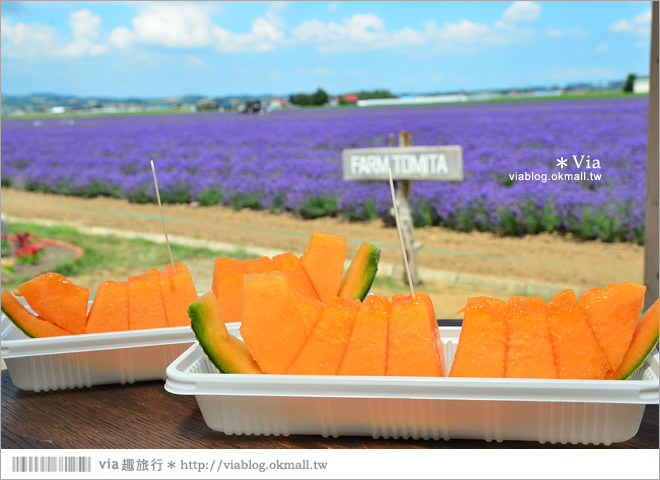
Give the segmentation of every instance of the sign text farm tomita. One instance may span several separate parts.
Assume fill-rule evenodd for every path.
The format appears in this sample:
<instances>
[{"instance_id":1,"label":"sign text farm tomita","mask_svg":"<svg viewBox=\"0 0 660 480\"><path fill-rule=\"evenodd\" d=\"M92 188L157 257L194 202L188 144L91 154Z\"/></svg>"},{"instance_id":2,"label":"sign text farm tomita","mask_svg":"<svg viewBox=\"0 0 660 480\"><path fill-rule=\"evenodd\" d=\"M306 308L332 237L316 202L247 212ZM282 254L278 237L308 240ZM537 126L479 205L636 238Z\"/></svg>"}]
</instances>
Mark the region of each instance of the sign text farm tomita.
<instances>
[{"instance_id":1,"label":"sign text farm tomita","mask_svg":"<svg viewBox=\"0 0 660 480\"><path fill-rule=\"evenodd\" d=\"M388 166L395 180L432 180L459 181L463 180L462 151L460 146L454 145L450 146L420 146L350 149L342 151L343 175L343 180L388 180Z\"/></svg>"}]
</instances>

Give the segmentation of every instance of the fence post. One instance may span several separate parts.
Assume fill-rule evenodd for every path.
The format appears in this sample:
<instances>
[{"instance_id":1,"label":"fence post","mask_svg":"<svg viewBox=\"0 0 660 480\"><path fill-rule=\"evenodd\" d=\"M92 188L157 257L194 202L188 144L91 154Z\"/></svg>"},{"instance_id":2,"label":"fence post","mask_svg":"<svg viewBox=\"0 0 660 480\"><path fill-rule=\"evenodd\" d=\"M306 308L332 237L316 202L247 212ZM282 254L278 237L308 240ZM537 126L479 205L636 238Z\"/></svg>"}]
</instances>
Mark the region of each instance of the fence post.
<instances>
[{"instance_id":1,"label":"fence post","mask_svg":"<svg viewBox=\"0 0 660 480\"><path fill-rule=\"evenodd\" d=\"M420 246L415 243L413 235L413 220L411 210L409 203L412 187L412 180L398 180L396 186L397 193L396 194L397 199L400 223L408 265L410 269L411 278L414 285L418 285L422 283L419 277L417 262L417 250ZM399 134L399 147L413 146L412 133L408 131L401 131ZM405 270L403 276L406 283L407 277Z\"/></svg>"},{"instance_id":2,"label":"fence post","mask_svg":"<svg viewBox=\"0 0 660 480\"><path fill-rule=\"evenodd\" d=\"M649 80L650 84L648 118L648 136L646 182L645 242L644 247L645 255L644 282L647 287L644 309L648 308L658 297L659 293L659 159L660 154L658 133L659 127L659 89L658 85L660 81L659 70L659 17L660 10L658 2L652 2L652 16L651 43Z\"/></svg>"}]
</instances>

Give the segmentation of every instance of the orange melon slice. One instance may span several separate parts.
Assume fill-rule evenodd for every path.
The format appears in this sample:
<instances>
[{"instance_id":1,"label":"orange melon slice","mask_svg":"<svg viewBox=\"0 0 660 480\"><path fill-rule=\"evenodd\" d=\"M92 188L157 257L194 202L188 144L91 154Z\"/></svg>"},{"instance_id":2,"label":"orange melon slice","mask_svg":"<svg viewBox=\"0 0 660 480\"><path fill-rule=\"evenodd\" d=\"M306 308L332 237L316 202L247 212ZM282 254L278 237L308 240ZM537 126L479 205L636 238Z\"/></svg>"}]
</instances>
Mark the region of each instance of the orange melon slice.
<instances>
[{"instance_id":1,"label":"orange melon slice","mask_svg":"<svg viewBox=\"0 0 660 480\"><path fill-rule=\"evenodd\" d=\"M186 266L176 263L174 272L169 264L161 273L160 278L160 289L165 311L167 324L168 327L185 326L190 326L190 319L187 313L187 309L189 305L197 300L198 296L191 276Z\"/></svg>"},{"instance_id":2,"label":"orange melon slice","mask_svg":"<svg viewBox=\"0 0 660 480\"><path fill-rule=\"evenodd\" d=\"M249 351L264 373L284 374L310 336L321 316L323 309L322 303L304 296L294 289L284 274L274 271L266 273L245 275L243 289L241 335Z\"/></svg>"},{"instance_id":3,"label":"orange melon slice","mask_svg":"<svg viewBox=\"0 0 660 480\"><path fill-rule=\"evenodd\" d=\"M657 299L654 304L645 312L637 326L632 338L630 345L619 366L615 371L611 371L606 375L606 379L615 379L624 380L630 377L643 363L646 358L652 351L654 346L657 344L659 335L659 304Z\"/></svg>"},{"instance_id":4,"label":"orange melon slice","mask_svg":"<svg viewBox=\"0 0 660 480\"><path fill-rule=\"evenodd\" d=\"M321 316L309 338L285 373L294 374L335 375L338 370L346 349L361 302L337 297L325 305Z\"/></svg>"},{"instance_id":5,"label":"orange melon slice","mask_svg":"<svg viewBox=\"0 0 660 480\"><path fill-rule=\"evenodd\" d=\"M294 288L296 288L302 294L316 300L320 300L306 272L297 256L290 252L287 252L273 257L272 260L274 270L281 272L288 278Z\"/></svg>"},{"instance_id":6,"label":"orange melon slice","mask_svg":"<svg viewBox=\"0 0 660 480\"><path fill-rule=\"evenodd\" d=\"M129 329L128 311L128 282L122 282L106 281L100 285L97 291L91 308L89 312L85 333L97 333L119 331L124 331Z\"/></svg>"},{"instance_id":7,"label":"orange melon slice","mask_svg":"<svg viewBox=\"0 0 660 480\"><path fill-rule=\"evenodd\" d=\"M338 371L338 375L385 375L387 366L387 346L388 328L391 305L387 297L382 296L368 295L360 307L345 353Z\"/></svg>"},{"instance_id":8,"label":"orange melon slice","mask_svg":"<svg viewBox=\"0 0 660 480\"><path fill-rule=\"evenodd\" d=\"M445 376L445 367L443 349L432 304L428 296L422 292L417 292L415 297L399 295L394 295L392 299L392 306L388 329L388 346L386 375L403 376Z\"/></svg>"},{"instance_id":9,"label":"orange melon slice","mask_svg":"<svg viewBox=\"0 0 660 480\"><path fill-rule=\"evenodd\" d=\"M128 282L141 281L145 281L158 280L160 277L160 272L155 268L153 268L148 271L144 273L137 275L128 277Z\"/></svg>"},{"instance_id":10,"label":"orange melon slice","mask_svg":"<svg viewBox=\"0 0 660 480\"><path fill-rule=\"evenodd\" d=\"M482 297L468 299L465 307L461 310L464 314L458 345L449 375L451 377L485 377L504 378L507 352L507 324L505 319L507 308L506 302L499 300Z\"/></svg>"},{"instance_id":11,"label":"orange melon slice","mask_svg":"<svg viewBox=\"0 0 660 480\"><path fill-rule=\"evenodd\" d=\"M646 286L631 283L609 284L604 289L596 288L587 291L580 295L580 303L586 314L588 323L607 358L610 370L616 370L629 346L638 321L644 298Z\"/></svg>"},{"instance_id":12,"label":"orange melon slice","mask_svg":"<svg viewBox=\"0 0 660 480\"><path fill-rule=\"evenodd\" d=\"M548 320L556 362L558 378L563 379L603 379L608 369L607 359L590 328L573 290L568 289L558 293L546 305Z\"/></svg>"},{"instance_id":13,"label":"orange melon slice","mask_svg":"<svg viewBox=\"0 0 660 480\"><path fill-rule=\"evenodd\" d=\"M75 285L62 275L55 273L46 273L24 283L18 287L19 294L24 297L26 301L42 320L48 320L64 330L74 334L84 333L86 324L89 295L89 290Z\"/></svg>"},{"instance_id":14,"label":"orange melon slice","mask_svg":"<svg viewBox=\"0 0 660 480\"><path fill-rule=\"evenodd\" d=\"M313 233L307 249L301 258L301 263L309 277L318 296L323 302L327 302L338 295L342 283L347 245L347 237L322 233Z\"/></svg>"},{"instance_id":15,"label":"orange melon slice","mask_svg":"<svg viewBox=\"0 0 660 480\"><path fill-rule=\"evenodd\" d=\"M508 309L506 317L508 336L508 344L505 377L510 378L557 378L557 372L545 307L543 299L539 297L510 297L508 304Z\"/></svg>"},{"instance_id":16,"label":"orange melon slice","mask_svg":"<svg viewBox=\"0 0 660 480\"><path fill-rule=\"evenodd\" d=\"M14 324L28 336L34 338L58 336L71 335L71 333L57 326L52 322L36 317L26 309L21 304L10 292L3 290L1 293L1 309Z\"/></svg>"},{"instance_id":17,"label":"orange melon slice","mask_svg":"<svg viewBox=\"0 0 660 480\"><path fill-rule=\"evenodd\" d=\"M246 273L264 273L268 272L273 271L274 267L272 260L268 257L262 257L255 259L248 259L243 261L245 265L246 269Z\"/></svg>"},{"instance_id":18,"label":"orange melon slice","mask_svg":"<svg viewBox=\"0 0 660 480\"><path fill-rule=\"evenodd\" d=\"M212 285L212 289L217 300L225 323L237 322L241 321L243 285L243 277L247 270L247 266L243 261L219 257L215 259L215 262Z\"/></svg>"},{"instance_id":19,"label":"orange melon slice","mask_svg":"<svg viewBox=\"0 0 660 480\"><path fill-rule=\"evenodd\" d=\"M153 270L142 275L134 277L129 277L128 289L129 330L160 328L167 327L167 322L165 308L160 289L160 274L155 268Z\"/></svg>"}]
</instances>

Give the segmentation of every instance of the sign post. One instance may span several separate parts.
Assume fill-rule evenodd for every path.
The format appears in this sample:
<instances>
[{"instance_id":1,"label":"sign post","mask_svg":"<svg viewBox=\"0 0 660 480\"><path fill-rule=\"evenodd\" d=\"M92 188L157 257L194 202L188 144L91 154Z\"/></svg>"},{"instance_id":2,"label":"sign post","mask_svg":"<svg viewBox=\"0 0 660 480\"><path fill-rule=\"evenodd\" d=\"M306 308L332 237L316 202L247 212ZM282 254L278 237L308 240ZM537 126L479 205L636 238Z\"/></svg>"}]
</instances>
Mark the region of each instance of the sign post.
<instances>
[{"instance_id":1,"label":"sign post","mask_svg":"<svg viewBox=\"0 0 660 480\"><path fill-rule=\"evenodd\" d=\"M461 146L412 146L412 132L402 131L399 135L399 147L393 147L393 135L390 135L389 147L354 149L347 149L342 152L343 179L347 181L389 181L388 169L391 169L393 178L396 182L396 190L397 204L404 246L412 283L416 285L421 283L418 272L416 251L421 246L414 243L413 228L413 220L409 202L412 190L412 181L463 181L462 152ZM404 270L404 281L408 280Z\"/></svg>"}]
</instances>

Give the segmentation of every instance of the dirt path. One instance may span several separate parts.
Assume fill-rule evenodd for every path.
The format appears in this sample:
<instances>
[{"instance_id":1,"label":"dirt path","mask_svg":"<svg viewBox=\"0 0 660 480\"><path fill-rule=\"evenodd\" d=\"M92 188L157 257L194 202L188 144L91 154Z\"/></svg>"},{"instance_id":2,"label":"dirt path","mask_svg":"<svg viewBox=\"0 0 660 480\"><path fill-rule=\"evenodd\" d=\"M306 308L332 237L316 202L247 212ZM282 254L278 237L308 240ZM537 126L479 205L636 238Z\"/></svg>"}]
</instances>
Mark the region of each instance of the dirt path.
<instances>
[{"instance_id":1,"label":"dirt path","mask_svg":"<svg viewBox=\"0 0 660 480\"><path fill-rule=\"evenodd\" d=\"M626 281L643 282L643 247L631 244L608 244L596 241L586 242L550 234L513 238L478 232L464 233L437 227L427 227L415 230L415 239L424 245L419 254L419 265L425 268L543 283L561 284L587 288L608 283ZM307 220L285 213L271 213L247 210L237 211L227 207L199 207L188 205L164 205L164 209L169 233L220 242L298 252L304 251L311 232L322 231L346 235L349 239L349 256L353 255L363 239L382 247L382 263L401 264L396 230L380 221L353 223L334 218ZM36 218L69 223L73 225L102 227L152 233L162 232L158 210L155 204L131 204L124 200L104 198L89 199L36 193L2 188L2 214L28 219Z\"/></svg>"}]
</instances>

